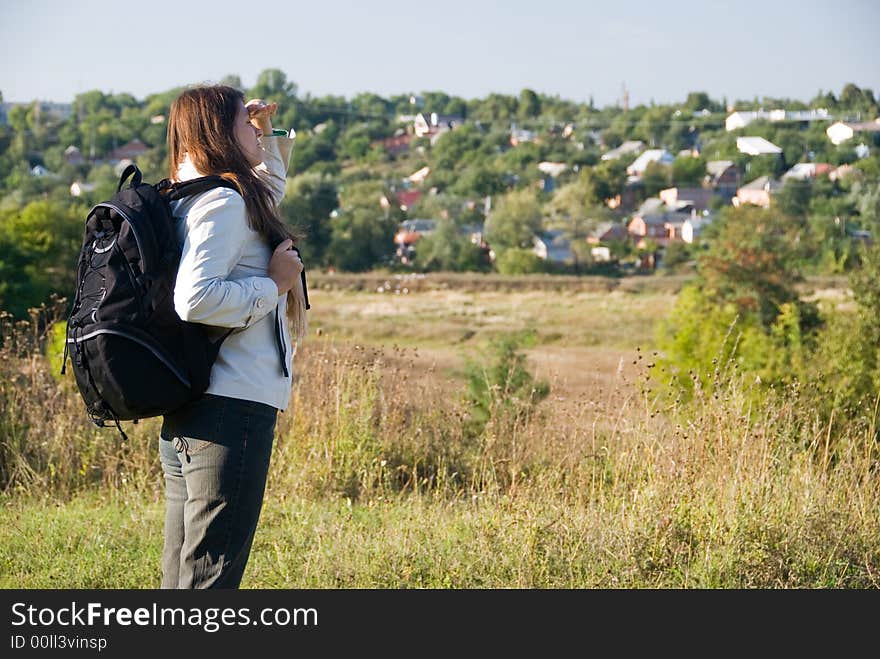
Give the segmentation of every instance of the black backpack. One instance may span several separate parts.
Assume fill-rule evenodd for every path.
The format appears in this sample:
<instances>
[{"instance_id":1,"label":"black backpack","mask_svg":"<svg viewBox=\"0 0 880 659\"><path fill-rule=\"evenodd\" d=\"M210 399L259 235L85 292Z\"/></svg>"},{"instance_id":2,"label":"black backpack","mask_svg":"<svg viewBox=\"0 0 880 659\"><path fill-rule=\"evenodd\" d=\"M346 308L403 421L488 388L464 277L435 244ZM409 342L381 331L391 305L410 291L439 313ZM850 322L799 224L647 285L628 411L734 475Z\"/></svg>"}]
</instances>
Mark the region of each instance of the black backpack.
<instances>
[{"instance_id":1,"label":"black backpack","mask_svg":"<svg viewBox=\"0 0 880 659\"><path fill-rule=\"evenodd\" d=\"M121 176L117 192L110 200L95 205L88 214L77 268L74 300L68 321L62 374L69 354L75 379L91 420L101 428L111 420L124 437L120 422L165 415L204 393L209 383L210 371L228 331L218 340L209 340L203 325L182 321L173 307L173 293L181 251L169 202L222 186L235 187L220 176L209 176L177 184L165 179L156 184L143 183L140 169L130 164ZM126 180L133 175L130 185L123 189Z\"/></svg>"}]
</instances>

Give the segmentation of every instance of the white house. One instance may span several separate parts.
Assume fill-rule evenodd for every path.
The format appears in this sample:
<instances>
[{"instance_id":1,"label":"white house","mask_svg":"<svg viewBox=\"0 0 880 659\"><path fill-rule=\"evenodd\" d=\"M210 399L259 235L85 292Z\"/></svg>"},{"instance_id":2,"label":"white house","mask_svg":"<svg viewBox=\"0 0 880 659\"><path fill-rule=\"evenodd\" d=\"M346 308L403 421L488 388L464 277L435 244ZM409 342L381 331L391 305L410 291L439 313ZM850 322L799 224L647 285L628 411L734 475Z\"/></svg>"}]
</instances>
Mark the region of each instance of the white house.
<instances>
[{"instance_id":1,"label":"white house","mask_svg":"<svg viewBox=\"0 0 880 659\"><path fill-rule=\"evenodd\" d=\"M645 151L626 169L626 173L631 176L635 176L639 177L643 175L648 165L653 162L658 162L662 164L669 164L673 162L675 156L663 149L650 149Z\"/></svg>"},{"instance_id":2,"label":"white house","mask_svg":"<svg viewBox=\"0 0 880 659\"><path fill-rule=\"evenodd\" d=\"M431 169L427 166L424 166L409 176L405 179L410 182L415 184L419 184L423 183L426 178L430 173Z\"/></svg>"},{"instance_id":3,"label":"white house","mask_svg":"<svg viewBox=\"0 0 880 659\"><path fill-rule=\"evenodd\" d=\"M736 144L739 151L746 154L754 156L772 154L782 154L782 149L764 138L754 136L752 137L741 137L737 138Z\"/></svg>"},{"instance_id":4,"label":"white house","mask_svg":"<svg viewBox=\"0 0 880 659\"><path fill-rule=\"evenodd\" d=\"M511 124L511 128L509 141L512 146L516 146L523 143L531 142L535 142L538 136L536 132L526 129L517 128L515 124Z\"/></svg>"},{"instance_id":5,"label":"white house","mask_svg":"<svg viewBox=\"0 0 880 659\"><path fill-rule=\"evenodd\" d=\"M681 237L684 242L691 244L700 234L705 227L714 220L714 216L710 215L700 215L694 214L683 222L681 229Z\"/></svg>"},{"instance_id":6,"label":"white house","mask_svg":"<svg viewBox=\"0 0 880 659\"><path fill-rule=\"evenodd\" d=\"M737 111L729 115L725 121L725 127L728 132L744 127L759 119L769 119L769 112L761 111Z\"/></svg>"},{"instance_id":7,"label":"white house","mask_svg":"<svg viewBox=\"0 0 880 659\"><path fill-rule=\"evenodd\" d=\"M644 142L637 140L629 140L631 141L626 141L616 148L610 150L601 156L601 160L610 160L617 159L625 155L637 153L645 147Z\"/></svg>"},{"instance_id":8,"label":"white house","mask_svg":"<svg viewBox=\"0 0 880 659\"><path fill-rule=\"evenodd\" d=\"M93 191L96 189L96 184L78 181L74 181L70 187L70 195L72 196L79 197L85 193Z\"/></svg>"},{"instance_id":9,"label":"white house","mask_svg":"<svg viewBox=\"0 0 880 659\"><path fill-rule=\"evenodd\" d=\"M557 177L568 169L568 164L561 162L542 161L537 166L540 171L552 177Z\"/></svg>"},{"instance_id":10,"label":"white house","mask_svg":"<svg viewBox=\"0 0 880 659\"><path fill-rule=\"evenodd\" d=\"M564 232L559 230L545 231L533 237L533 251L540 259L556 263L562 263L572 261L574 257L571 247L570 240L566 238Z\"/></svg>"},{"instance_id":11,"label":"white house","mask_svg":"<svg viewBox=\"0 0 880 659\"><path fill-rule=\"evenodd\" d=\"M425 113L419 113L414 120L414 131L417 137L421 137L427 135L432 135L438 132L448 130L461 125L464 123L464 118L456 115L443 115L433 112L426 116Z\"/></svg>"},{"instance_id":12,"label":"white house","mask_svg":"<svg viewBox=\"0 0 880 659\"><path fill-rule=\"evenodd\" d=\"M605 246L595 246L591 248L591 255L594 261L599 262L610 262L612 258L611 252L609 247Z\"/></svg>"},{"instance_id":13,"label":"white house","mask_svg":"<svg viewBox=\"0 0 880 659\"><path fill-rule=\"evenodd\" d=\"M822 175L829 174L833 168L829 163L797 163L781 176L783 181L791 179L800 180L810 180Z\"/></svg>"},{"instance_id":14,"label":"white house","mask_svg":"<svg viewBox=\"0 0 880 659\"><path fill-rule=\"evenodd\" d=\"M773 122L786 121L808 122L820 120L827 120L832 119L825 108L792 111L783 109L749 111L738 111L731 114L725 119L725 127L728 132L742 128L757 120L765 120Z\"/></svg>"},{"instance_id":15,"label":"white house","mask_svg":"<svg viewBox=\"0 0 880 659\"><path fill-rule=\"evenodd\" d=\"M876 132L880 131L880 116L874 122L836 122L827 128L826 132L831 142L835 145L839 145L852 138L857 132Z\"/></svg>"}]
</instances>

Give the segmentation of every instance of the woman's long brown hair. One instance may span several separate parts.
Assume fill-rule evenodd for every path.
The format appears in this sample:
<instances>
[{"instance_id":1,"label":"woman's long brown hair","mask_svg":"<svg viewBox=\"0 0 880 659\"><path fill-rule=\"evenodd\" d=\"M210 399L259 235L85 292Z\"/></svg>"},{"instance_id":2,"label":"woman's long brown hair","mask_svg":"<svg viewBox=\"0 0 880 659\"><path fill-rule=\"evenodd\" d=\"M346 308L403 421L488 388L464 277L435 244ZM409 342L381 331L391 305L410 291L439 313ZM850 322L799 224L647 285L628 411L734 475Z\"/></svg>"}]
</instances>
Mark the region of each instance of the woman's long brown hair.
<instances>
[{"instance_id":1,"label":"woman's long brown hair","mask_svg":"<svg viewBox=\"0 0 880 659\"><path fill-rule=\"evenodd\" d=\"M245 202L249 227L265 238L272 248L288 237L296 244L297 238L281 220L269 187L252 169L234 137L234 124L239 104L244 102L244 94L239 90L223 85L193 87L182 92L174 101L170 110L168 128L170 178L175 179L179 166L188 155L196 169L203 175L219 175L233 182ZM303 294L298 284L288 295L288 314L297 335L301 337L305 330L305 319Z\"/></svg>"}]
</instances>

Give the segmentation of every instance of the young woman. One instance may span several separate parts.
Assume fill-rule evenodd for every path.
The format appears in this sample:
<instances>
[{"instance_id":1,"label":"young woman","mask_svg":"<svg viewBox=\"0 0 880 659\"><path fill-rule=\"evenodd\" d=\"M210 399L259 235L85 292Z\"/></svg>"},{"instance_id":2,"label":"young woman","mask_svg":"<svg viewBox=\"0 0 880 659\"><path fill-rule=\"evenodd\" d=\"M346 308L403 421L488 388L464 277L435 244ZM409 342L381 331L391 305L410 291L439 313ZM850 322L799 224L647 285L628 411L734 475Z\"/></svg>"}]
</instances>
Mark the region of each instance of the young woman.
<instances>
[{"instance_id":1,"label":"young woman","mask_svg":"<svg viewBox=\"0 0 880 659\"><path fill-rule=\"evenodd\" d=\"M303 267L290 235L277 215L276 206L283 196L292 139L272 136L271 118L278 106L257 100L245 104L242 92L226 86L202 86L184 91L174 102L169 115L168 138L171 178L179 182L206 175L220 175L232 182L235 189L219 188L172 203L173 214L180 219L180 237L183 250L174 292L175 309L182 319L206 325L217 337L227 334L211 373L210 386L203 397L164 418L159 445L166 488L166 511L161 584L163 588L238 588L248 559L261 509L278 411L287 408L291 389L292 330L301 337L304 330L304 293L300 278Z\"/></svg>"}]
</instances>

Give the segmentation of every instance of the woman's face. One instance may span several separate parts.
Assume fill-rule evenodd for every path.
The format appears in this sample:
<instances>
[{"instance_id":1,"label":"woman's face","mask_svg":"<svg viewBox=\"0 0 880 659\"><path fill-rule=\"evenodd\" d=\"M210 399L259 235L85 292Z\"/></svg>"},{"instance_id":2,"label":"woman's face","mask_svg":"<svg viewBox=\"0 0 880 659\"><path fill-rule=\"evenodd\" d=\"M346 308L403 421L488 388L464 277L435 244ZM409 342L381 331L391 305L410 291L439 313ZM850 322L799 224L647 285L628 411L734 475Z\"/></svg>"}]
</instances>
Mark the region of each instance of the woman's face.
<instances>
[{"instance_id":1,"label":"woman's face","mask_svg":"<svg viewBox=\"0 0 880 659\"><path fill-rule=\"evenodd\" d=\"M258 139L262 135L261 131L250 122L248 112L243 102L239 101L238 108L236 114L234 128L234 138L247 159L250 166L255 167L261 163L263 159L261 150L259 146Z\"/></svg>"}]
</instances>

